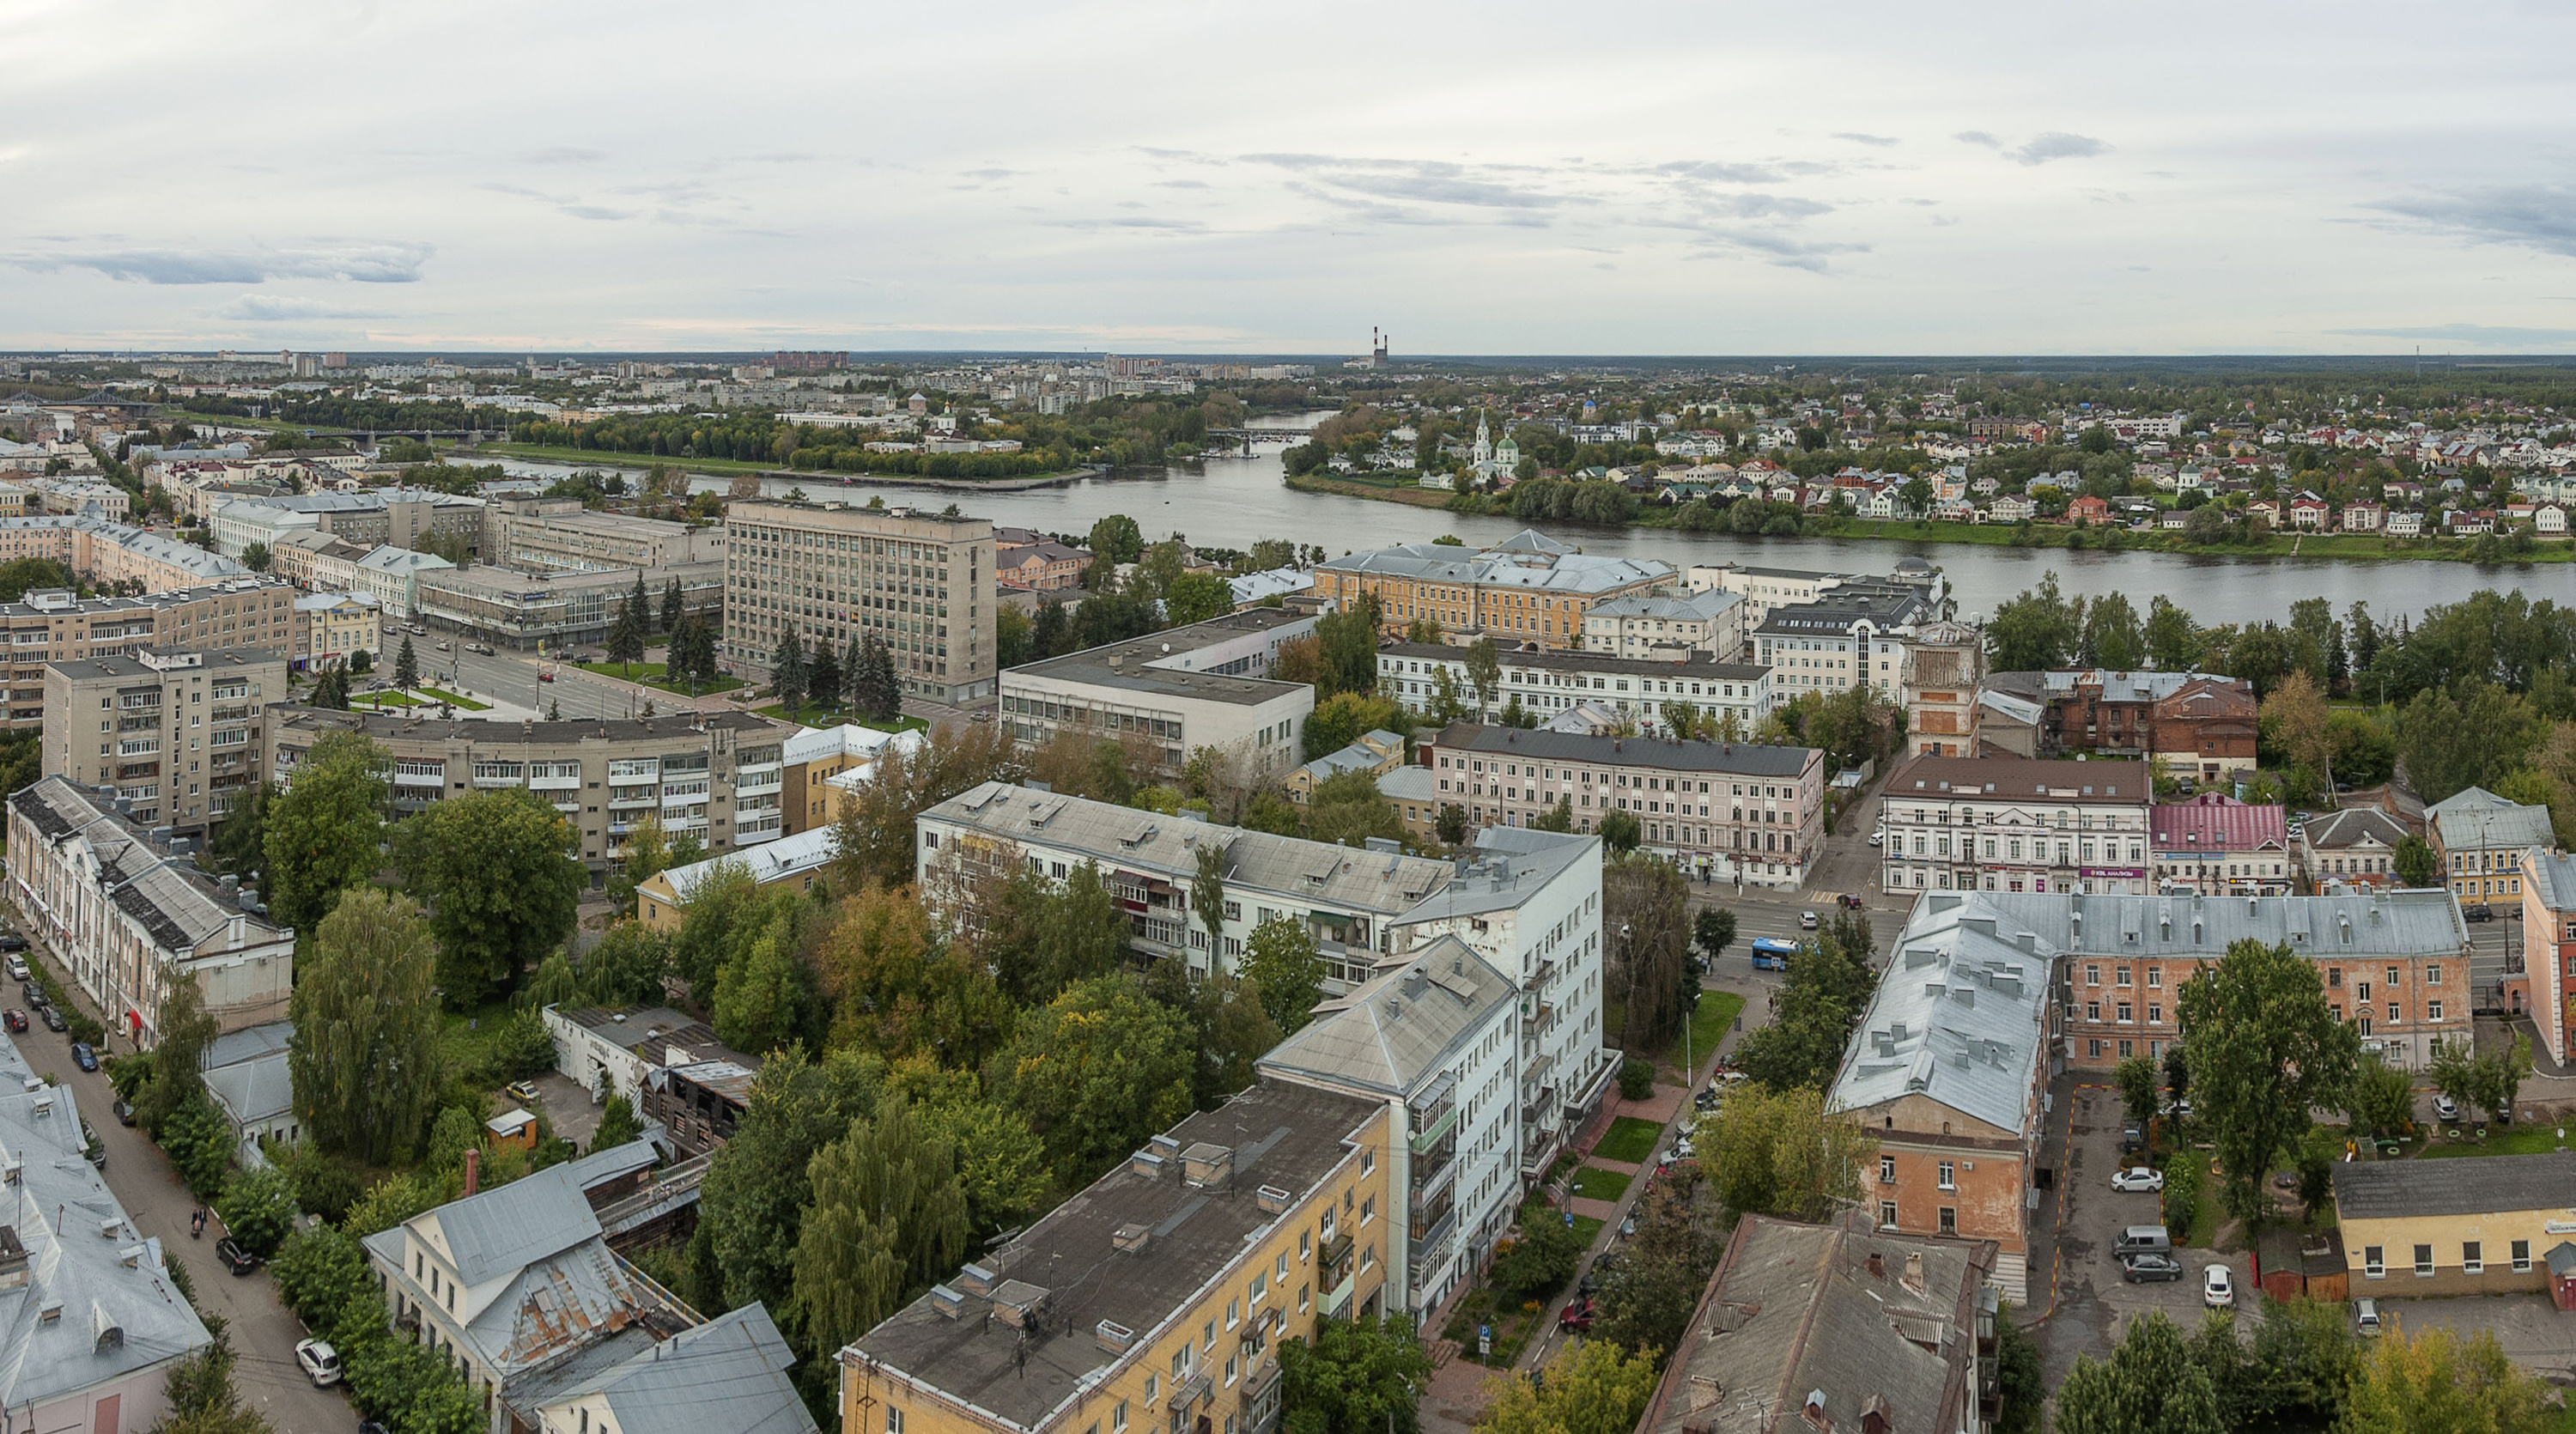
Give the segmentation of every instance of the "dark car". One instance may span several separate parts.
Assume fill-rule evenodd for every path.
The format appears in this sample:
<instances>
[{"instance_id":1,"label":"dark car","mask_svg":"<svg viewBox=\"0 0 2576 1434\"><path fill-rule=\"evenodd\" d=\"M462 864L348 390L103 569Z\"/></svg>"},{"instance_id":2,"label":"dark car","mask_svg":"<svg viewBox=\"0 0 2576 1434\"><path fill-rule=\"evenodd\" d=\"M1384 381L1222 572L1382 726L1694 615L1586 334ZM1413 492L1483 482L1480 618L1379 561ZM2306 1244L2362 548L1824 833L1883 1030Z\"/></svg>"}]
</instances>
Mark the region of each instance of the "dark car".
<instances>
[{"instance_id":1,"label":"dark car","mask_svg":"<svg viewBox=\"0 0 2576 1434\"><path fill-rule=\"evenodd\" d=\"M50 1003L50 998L41 986L37 985L32 979L21 981L22 996L30 1007L41 1007Z\"/></svg>"},{"instance_id":2,"label":"dark car","mask_svg":"<svg viewBox=\"0 0 2576 1434\"><path fill-rule=\"evenodd\" d=\"M2493 921L2494 917L2493 909L2488 904L2480 904L2463 908L2463 915L2466 920L2473 922Z\"/></svg>"},{"instance_id":3,"label":"dark car","mask_svg":"<svg viewBox=\"0 0 2576 1434\"><path fill-rule=\"evenodd\" d=\"M29 944L25 938L14 933L0 935L0 953L15 953L27 951Z\"/></svg>"},{"instance_id":4,"label":"dark car","mask_svg":"<svg viewBox=\"0 0 2576 1434\"><path fill-rule=\"evenodd\" d=\"M234 1276L241 1276L252 1273L261 1263L260 1259L248 1251L232 1236L225 1236L218 1241L216 1252L218 1258Z\"/></svg>"},{"instance_id":5,"label":"dark car","mask_svg":"<svg viewBox=\"0 0 2576 1434\"><path fill-rule=\"evenodd\" d=\"M2122 1257L2123 1281L2131 1283L2162 1281L2178 1281L2184 1278L2185 1271L2181 1262L2172 1256L2145 1250Z\"/></svg>"},{"instance_id":6,"label":"dark car","mask_svg":"<svg viewBox=\"0 0 2576 1434\"><path fill-rule=\"evenodd\" d=\"M130 1127L136 1124L135 1112L131 1102L120 1097L113 1102L112 1110L120 1124Z\"/></svg>"},{"instance_id":7,"label":"dark car","mask_svg":"<svg viewBox=\"0 0 2576 1434\"><path fill-rule=\"evenodd\" d=\"M362 1419L357 1426L356 1434L389 1434L386 1426L379 1422L369 1419Z\"/></svg>"},{"instance_id":8,"label":"dark car","mask_svg":"<svg viewBox=\"0 0 2576 1434\"><path fill-rule=\"evenodd\" d=\"M39 1008L41 1018L49 1030L59 1033L67 1030L67 1020L55 1006L45 1005Z\"/></svg>"},{"instance_id":9,"label":"dark car","mask_svg":"<svg viewBox=\"0 0 2576 1434\"><path fill-rule=\"evenodd\" d=\"M4 1026L8 1033L24 1033L30 1030L31 1023L26 1013L22 1010L12 1008L0 1013L0 1026Z\"/></svg>"},{"instance_id":10,"label":"dark car","mask_svg":"<svg viewBox=\"0 0 2576 1434\"><path fill-rule=\"evenodd\" d=\"M70 1048L72 1057L79 1068L86 1072L95 1072L100 1067L93 1048L86 1043L74 1042Z\"/></svg>"}]
</instances>

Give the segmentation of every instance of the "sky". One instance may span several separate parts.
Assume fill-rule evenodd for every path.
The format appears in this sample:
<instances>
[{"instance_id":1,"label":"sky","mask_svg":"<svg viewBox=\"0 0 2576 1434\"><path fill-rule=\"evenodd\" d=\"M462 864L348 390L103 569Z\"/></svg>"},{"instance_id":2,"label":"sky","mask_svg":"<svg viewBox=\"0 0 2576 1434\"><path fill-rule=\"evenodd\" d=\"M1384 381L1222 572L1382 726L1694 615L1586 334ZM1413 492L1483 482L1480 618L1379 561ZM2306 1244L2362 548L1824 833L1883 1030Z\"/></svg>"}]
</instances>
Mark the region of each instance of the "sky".
<instances>
[{"instance_id":1,"label":"sky","mask_svg":"<svg viewBox=\"0 0 2576 1434\"><path fill-rule=\"evenodd\" d=\"M811 348L1352 355L1381 326L1397 355L2576 353L2576 5L2176 4L2110 13L2048 5L1434 4L982 3L438 4L0 0L0 349L324 349L563 353Z\"/></svg>"}]
</instances>

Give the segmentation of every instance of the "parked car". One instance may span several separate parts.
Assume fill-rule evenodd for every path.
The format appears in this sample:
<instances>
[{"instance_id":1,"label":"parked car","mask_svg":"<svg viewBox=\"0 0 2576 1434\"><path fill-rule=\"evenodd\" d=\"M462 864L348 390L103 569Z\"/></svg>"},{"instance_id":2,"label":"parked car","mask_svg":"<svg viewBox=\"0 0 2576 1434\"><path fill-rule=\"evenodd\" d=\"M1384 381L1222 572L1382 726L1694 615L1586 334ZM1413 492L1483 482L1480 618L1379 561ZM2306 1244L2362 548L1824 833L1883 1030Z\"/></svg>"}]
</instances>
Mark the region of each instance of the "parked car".
<instances>
[{"instance_id":1,"label":"parked car","mask_svg":"<svg viewBox=\"0 0 2576 1434\"><path fill-rule=\"evenodd\" d=\"M2135 1166L2116 1171L2110 1180L2114 1191L2153 1193L2162 1191L2165 1182L2163 1172L2149 1167Z\"/></svg>"},{"instance_id":2,"label":"parked car","mask_svg":"<svg viewBox=\"0 0 2576 1434\"><path fill-rule=\"evenodd\" d=\"M67 1031L67 1020L56 1007L48 1004L40 1007L41 1018L49 1030L59 1033Z\"/></svg>"},{"instance_id":3,"label":"parked car","mask_svg":"<svg viewBox=\"0 0 2576 1434\"><path fill-rule=\"evenodd\" d=\"M2448 1094L2437 1094L2434 1103L2434 1110L2438 1120L2446 1124L2457 1123L2461 1117L2457 1103Z\"/></svg>"},{"instance_id":4,"label":"parked car","mask_svg":"<svg viewBox=\"0 0 2576 1434\"><path fill-rule=\"evenodd\" d=\"M31 972L23 955L13 955L8 958L7 968L11 980L27 981L31 979Z\"/></svg>"},{"instance_id":5,"label":"parked car","mask_svg":"<svg viewBox=\"0 0 2576 1434\"><path fill-rule=\"evenodd\" d=\"M1560 1314L1560 1331L1578 1333L1588 1333L1594 1324L1596 1313L1594 1302L1588 1298L1579 1298L1564 1307Z\"/></svg>"},{"instance_id":6,"label":"parked car","mask_svg":"<svg viewBox=\"0 0 2576 1434\"><path fill-rule=\"evenodd\" d=\"M2206 1271L2204 1281L2204 1305L2209 1308L2228 1308L2234 1306L2235 1298L2231 1272L2225 1264L2211 1264Z\"/></svg>"},{"instance_id":7,"label":"parked car","mask_svg":"<svg viewBox=\"0 0 2576 1434\"><path fill-rule=\"evenodd\" d=\"M1884 830L1874 830L1869 839L1868 844L1874 848L1883 847L1885 836Z\"/></svg>"},{"instance_id":8,"label":"parked car","mask_svg":"<svg viewBox=\"0 0 2576 1434\"><path fill-rule=\"evenodd\" d=\"M531 1081L521 1080L512 1083L505 1087L505 1094L524 1105L534 1105L538 1099L538 1092Z\"/></svg>"},{"instance_id":9,"label":"parked car","mask_svg":"<svg viewBox=\"0 0 2576 1434\"><path fill-rule=\"evenodd\" d=\"M25 937L14 932L0 934L0 952L19 953L28 950L29 944Z\"/></svg>"},{"instance_id":10,"label":"parked car","mask_svg":"<svg viewBox=\"0 0 2576 1434\"><path fill-rule=\"evenodd\" d=\"M72 1057L78 1067L85 1072L94 1072L100 1067L93 1048L86 1043L74 1042L70 1048Z\"/></svg>"},{"instance_id":11,"label":"parked car","mask_svg":"<svg viewBox=\"0 0 2576 1434\"><path fill-rule=\"evenodd\" d=\"M2355 1327L2358 1334L2365 1337L2377 1337L2383 1332L2381 1318L2375 1299L2363 1298L2355 1302Z\"/></svg>"},{"instance_id":12,"label":"parked car","mask_svg":"<svg viewBox=\"0 0 2576 1434\"><path fill-rule=\"evenodd\" d=\"M308 1338L297 1343L294 1347L295 1360L317 1387L325 1387L340 1382L342 1375L340 1359L335 1350L330 1344L320 1339Z\"/></svg>"},{"instance_id":13,"label":"parked car","mask_svg":"<svg viewBox=\"0 0 2576 1434\"><path fill-rule=\"evenodd\" d=\"M106 1162L106 1153L104 1145L89 1122L84 1118L80 1121L84 1142L84 1157L93 1165L102 1168Z\"/></svg>"},{"instance_id":14,"label":"parked car","mask_svg":"<svg viewBox=\"0 0 2576 1434\"><path fill-rule=\"evenodd\" d=\"M8 1033L26 1033L30 1028L30 1021L25 1011L11 1008L0 1014L0 1025L4 1025Z\"/></svg>"},{"instance_id":15,"label":"parked car","mask_svg":"<svg viewBox=\"0 0 2576 1434\"><path fill-rule=\"evenodd\" d=\"M135 1112L131 1102L120 1097L113 1102L112 1111L121 1124L130 1127L136 1124Z\"/></svg>"},{"instance_id":16,"label":"parked car","mask_svg":"<svg viewBox=\"0 0 2576 1434\"><path fill-rule=\"evenodd\" d=\"M468 645L467 651L480 655L495 655L495 649L489 645L477 642Z\"/></svg>"},{"instance_id":17,"label":"parked car","mask_svg":"<svg viewBox=\"0 0 2576 1434\"><path fill-rule=\"evenodd\" d=\"M2186 1272L2180 1261L2169 1255L2152 1252L2138 1252L2122 1257L2123 1282L2134 1283L2181 1280Z\"/></svg>"},{"instance_id":18,"label":"parked car","mask_svg":"<svg viewBox=\"0 0 2576 1434\"><path fill-rule=\"evenodd\" d=\"M1801 929L1811 931L1819 929L1820 922L1816 912L1810 909L1801 911L1799 918L1799 925Z\"/></svg>"},{"instance_id":19,"label":"parked car","mask_svg":"<svg viewBox=\"0 0 2576 1434\"><path fill-rule=\"evenodd\" d=\"M232 1274L238 1277L252 1273L261 1263L259 1258L248 1251L234 1238L228 1235L220 1238L215 1250L218 1258Z\"/></svg>"},{"instance_id":20,"label":"parked car","mask_svg":"<svg viewBox=\"0 0 2576 1434\"><path fill-rule=\"evenodd\" d=\"M2463 915L2466 920L2473 922L2493 921L2494 913L2492 907L2484 903L2463 908Z\"/></svg>"}]
</instances>

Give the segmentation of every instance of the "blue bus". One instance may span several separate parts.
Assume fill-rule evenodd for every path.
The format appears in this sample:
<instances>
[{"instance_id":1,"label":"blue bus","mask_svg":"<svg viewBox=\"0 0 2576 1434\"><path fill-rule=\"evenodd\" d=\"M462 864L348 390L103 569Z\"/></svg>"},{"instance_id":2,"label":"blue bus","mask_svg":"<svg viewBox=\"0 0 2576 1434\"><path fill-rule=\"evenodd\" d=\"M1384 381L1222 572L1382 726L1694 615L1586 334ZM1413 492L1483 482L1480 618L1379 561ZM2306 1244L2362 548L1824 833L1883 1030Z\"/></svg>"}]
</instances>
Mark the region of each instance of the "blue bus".
<instances>
[{"instance_id":1,"label":"blue bus","mask_svg":"<svg viewBox=\"0 0 2576 1434\"><path fill-rule=\"evenodd\" d=\"M1751 944L1751 963L1754 970L1786 970L1788 958L1797 950L1797 943L1777 938L1756 938Z\"/></svg>"}]
</instances>

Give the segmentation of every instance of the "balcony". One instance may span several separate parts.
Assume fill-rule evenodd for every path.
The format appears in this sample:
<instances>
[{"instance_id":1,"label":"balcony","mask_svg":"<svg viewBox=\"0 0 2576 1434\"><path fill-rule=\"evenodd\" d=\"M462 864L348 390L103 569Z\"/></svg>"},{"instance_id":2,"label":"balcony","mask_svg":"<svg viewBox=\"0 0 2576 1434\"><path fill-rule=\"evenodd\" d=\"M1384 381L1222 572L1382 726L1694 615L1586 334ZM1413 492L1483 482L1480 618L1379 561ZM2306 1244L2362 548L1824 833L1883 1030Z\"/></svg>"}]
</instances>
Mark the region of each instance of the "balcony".
<instances>
[{"instance_id":1,"label":"balcony","mask_svg":"<svg viewBox=\"0 0 2576 1434\"><path fill-rule=\"evenodd\" d=\"M1432 1124L1419 1130L1411 1136L1411 1146L1413 1154L1418 1157L1427 1152L1455 1129L1459 1118L1459 1109L1453 1102Z\"/></svg>"},{"instance_id":2,"label":"balcony","mask_svg":"<svg viewBox=\"0 0 2576 1434\"><path fill-rule=\"evenodd\" d=\"M637 789L620 789L612 788L608 805L611 811L636 810L651 808L659 805L661 799L657 791L649 788Z\"/></svg>"},{"instance_id":3,"label":"balcony","mask_svg":"<svg viewBox=\"0 0 2576 1434\"><path fill-rule=\"evenodd\" d=\"M1444 1200L1427 1221L1417 1220L1411 1228L1409 1237L1412 1253L1409 1258L1417 1265L1437 1264L1447 1253L1448 1243L1458 1229L1460 1221L1454 1201Z\"/></svg>"},{"instance_id":4,"label":"balcony","mask_svg":"<svg viewBox=\"0 0 2576 1434\"><path fill-rule=\"evenodd\" d=\"M1320 1313L1327 1318L1339 1319L1347 1317L1356 1284L1356 1272L1343 1277L1339 1283L1323 1296Z\"/></svg>"},{"instance_id":5,"label":"balcony","mask_svg":"<svg viewBox=\"0 0 2576 1434\"><path fill-rule=\"evenodd\" d=\"M568 775L554 776L528 776L525 785L530 789L536 791L563 790L578 791L582 784L582 777L577 773Z\"/></svg>"}]
</instances>

